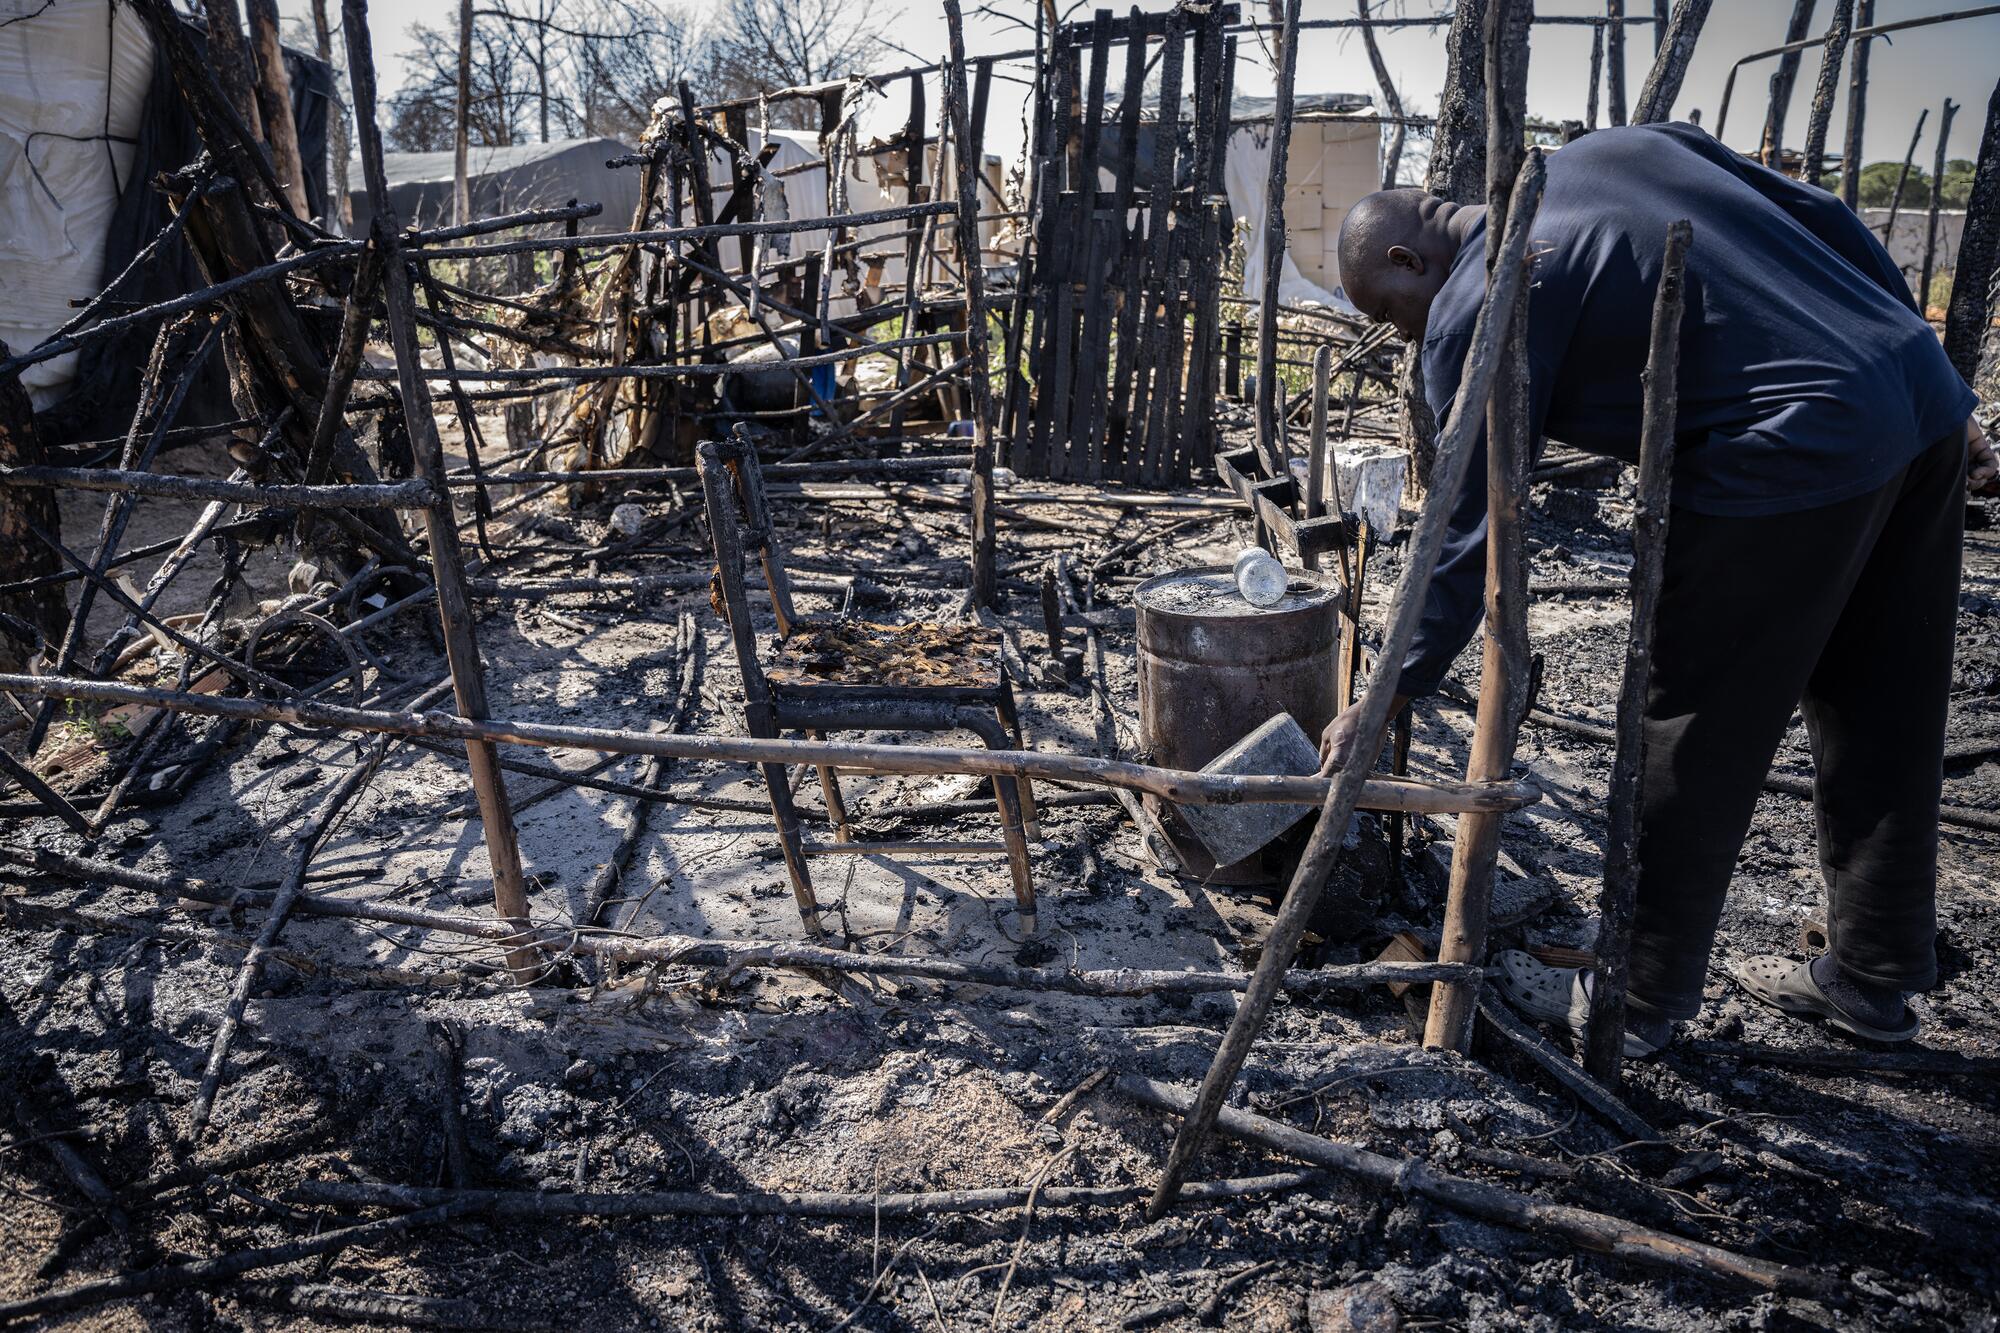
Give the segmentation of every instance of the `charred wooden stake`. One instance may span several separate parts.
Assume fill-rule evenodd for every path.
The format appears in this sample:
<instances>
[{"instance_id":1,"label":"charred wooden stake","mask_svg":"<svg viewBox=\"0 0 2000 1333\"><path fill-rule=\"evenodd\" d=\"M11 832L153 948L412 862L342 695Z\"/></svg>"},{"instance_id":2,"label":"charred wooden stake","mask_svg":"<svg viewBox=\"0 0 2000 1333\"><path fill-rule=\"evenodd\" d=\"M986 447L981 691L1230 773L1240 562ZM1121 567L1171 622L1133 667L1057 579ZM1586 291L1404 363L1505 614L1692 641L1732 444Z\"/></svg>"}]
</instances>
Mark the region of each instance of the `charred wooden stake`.
<instances>
[{"instance_id":1,"label":"charred wooden stake","mask_svg":"<svg viewBox=\"0 0 2000 1333\"><path fill-rule=\"evenodd\" d=\"M1483 649L1481 698L1467 771L1472 776L1511 771L1528 671L1527 604L1522 517L1530 439L1528 419L1527 290L1517 288L1507 341L1502 344L1492 395L1486 404L1487 448L1486 636ZM1502 217L1511 222L1511 167L1522 151L1526 95L1527 47L1531 7L1525 0L1492 0L1485 22L1489 185L1488 268L1504 261L1492 225ZM1440 960L1477 961L1485 956L1487 921L1503 819L1467 815L1458 822L1439 952ZM1466 1051L1477 997L1475 984L1433 987L1424 1044Z\"/></svg>"},{"instance_id":2,"label":"charred wooden stake","mask_svg":"<svg viewBox=\"0 0 2000 1333\"><path fill-rule=\"evenodd\" d=\"M246 0L257 85L257 101L265 136L286 203L300 220L311 217L305 190L305 169L292 109L290 83L283 57L276 0Z\"/></svg>"},{"instance_id":3,"label":"charred wooden stake","mask_svg":"<svg viewBox=\"0 0 2000 1333\"><path fill-rule=\"evenodd\" d=\"M1947 97L1943 104L1936 144L1926 227L1926 239L1916 299L1918 310L1928 320L1930 292L1937 248L1942 179L1947 163L1948 142L1953 120L1960 106Z\"/></svg>"},{"instance_id":4,"label":"charred wooden stake","mask_svg":"<svg viewBox=\"0 0 2000 1333\"><path fill-rule=\"evenodd\" d=\"M1473 442L1494 381L1500 344L1507 339L1518 295L1525 289L1527 232L1541 198L1545 173L1540 154L1531 154L1517 183L1494 276L1476 323L1461 390L1437 453L1437 467L1414 533L1384 639L1364 698L1354 747L1323 801L1318 820L1245 995L1176 1140L1147 1214L1156 1219L1171 1205L1254 1040L1334 866L1365 778L1382 746L1396 680L1422 612L1425 593L1443 542L1449 515L1469 471Z\"/></svg>"},{"instance_id":5,"label":"charred wooden stake","mask_svg":"<svg viewBox=\"0 0 2000 1333\"><path fill-rule=\"evenodd\" d=\"M1885 247L1893 241L1893 233L1905 187L1913 167L1914 157L1928 114L1928 107L1921 110L1913 130L1910 142L1897 179L1882 237Z\"/></svg>"},{"instance_id":6,"label":"charred wooden stake","mask_svg":"<svg viewBox=\"0 0 2000 1333\"><path fill-rule=\"evenodd\" d=\"M1659 42L1653 67L1633 108L1632 124L1658 123L1669 119L1713 0L1677 0L1663 38L1656 26L1656 38Z\"/></svg>"},{"instance_id":7,"label":"charred wooden stake","mask_svg":"<svg viewBox=\"0 0 2000 1333\"><path fill-rule=\"evenodd\" d=\"M1437 1171L1417 1159L1393 1158L1327 1139L1247 1111L1223 1107L1219 1126L1230 1135L1336 1171L1386 1193L1423 1197L1470 1216L1562 1238L1579 1247L1657 1269L1838 1303L1844 1286L1837 1278L1807 1269L1781 1265L1590 1211ZM1181 1089L1135 1076L1124 1076L1116 1083L1121 1092L1142 1104L1191 1117L1199 1102Z\"/></svg>"},{"instance_id":8,"label":"charred wooden stake","mask_svg":"<svg viewBox=\"0 0 2000 1333\"><path fill-rule=\"evenodd\" d=\"M597 925L614 892L619 888L640 839L644 836L653 800L642 796L634 801L627 828L609 857L593 876L584 889L584 908L579 918L587 925ZM678 629L680 677L673 706L664 724L668 732L682 729L698 695L703 640L691 614L683 613ZM673 763L667 756L649 756L638 777L639 787L656 787Z\"/></svg>"},{"instance_id":9,"label":"charred wooden stake","mask_svg":"<svg viewBox=\"0 0 2000 1333\"><path fill-rule=\"evenodd\" d=\"M371 228L373 244L382 256L386 317L396 356L400 392L419 476L432 485L436 497L424 514L443 634L460 715L474 719L486 717L488 708L456 518L446 486L447 473L428 394L420 387L421 351L417 338L409 271L403 260L384 167L381 139L375 117L374 65L367 23L367 0L344 0L343 9L359 146L374 212ZM516 832L494 745L468 740L467 753L493 875L496 912L507 921L525 926L528 908ZM517 980L525 984L541 974L541 960L533 949L521 949L509 956Z\"/></svg>"},{"instance_id":10,"label":"charred wooden stake","mask_svg":"<svg viewBox=\"0 0 2000 1333\"><path fill-rule=\"evenodd\" d=\"M1759 156L1764 165L1776 170L1782 170L1782 144L1785 124L1805 43L1817 0L1795 0L1786 31L1786 48L1780 54L1778 64L1770 79L1767 115ZM1721 129L1722 116L1718 116L1717 130Z\"/></svg>"},{"instance_id":11,"label":"charred wooden stake","mask_svg":"<svg viewBox=\"0 0 2000 1333\"><path fill-rule=\"evenodd\" d=\"M1277 322L1281 274L1286 255L1285 198L1289 141L1292 129L1301 0L1286 0L1277 74L1276 97L1270 143L1270 161L1266 184L1266 208L1258 331L1257 398L1255 406L1256 446L1267 477L1280 478L1288 476L1288 454L1281 437L1282 424L1278 415Z\"/></svg>"},{"instance_id":12,"label":"charred wooden stake","mask_svg":"<svg viewBox=\"0 0 2000 1333\"><path fill-rule=\"evenodd\" d=\"M997 590L993 471L995 463L988 321L977 218L979 161L967 97L964 43L958 0L944 0L951 50L945 93L955 146L958 218L957 242L966 300L966 352L971 361L968 385L974 428L971 499L973 601L977 606L993 606Z\"/></svg>"},{"instance_id":13,"label":"charred wooden stake","mask_svg":"<svg viewBox=\"0 0 2000 1333\"><path fill-rule=\"evenodd\" d=\"M1623 1022L1632 926L1640 870L1637 852L1645 754L1644 715L1652 668L1652 644L1664 572L1670 510L1680 324L1684 300L1684 271L1692 228L1684 219L1668 227L1652 322L1648 360L1643 376L1644 400L1632 576L1632 612L1617 722L1618 738L1610 781L1609 814L1591 1014L1584 1044L1584 1064L1591 1073L1613 1087L1617 1085L1623 1046Z\"/></svg>"},{"instance_id":14,"label":"charred wooden stake","mask_svg":"<svg viewBox=\"0 0 2000 1333\"><path fill-rule=\"evenodd\" d=\"M1820 185L1827 136L1833 102L1838 90L1840 72L1854 18L1854 0L1836 0L1835 12L1824 39L1822 62L1816 86L1804 151L1804 174L1807 185Z\"/></svg>"},{"instance_id":15,"label":"charred wooden stake","mask_svg":"<svg viewBox=\"0 0 2000 1333\"><path fill-rule=\"evenodd\" d=\"M219 1089L228 1053L264 964L302 890L311 859L346 808L372 778L391 741L387 735L378 736L362 759L351 768L302 831L290 871L268 910L255 943L242 960L219 1027L213 1039L205 1069L190 1111L191 1133L198 1138L205 1130Z\"/></svg>"},{"instance_id":16,"label":"charred wooden stake","mask_svg":"<svg viewBox=\"0 0 2000 1333\"><path fill-rule=\"evenodd\" d=\"M1992 284L2000 258L2000 82L1996 85L1989 102L1967 206L1965 225L1958 252L1952 295L1948 308L1944 344L1948 357L1968 385L1977 380L1982 344L1990 329Z\"/></svg>"},{"instance_id":17,"label":"charred wooden stake","mask_svg":"<svg viewBox=\"0 0 2000 1333\"><path fill-rule=\"evenodd\" d=\"M1368 0L1356 0L1363 41L1383 99L1384 110L1392 120L1389 141L1383 153L1382 189L1395 189L1407 130L1401 100L1379 46L1370 18Z\"/></svg>"},{"instance_id":18,"label":"charred wooden stake","mask_svg":"<svg viewBox=\"0 0 2000 1333\"><path fill-rule=\"evenodd\" d=\"M1868 85L1868 68L1871 38L1864 36L1856 39L1851 67L1843 144L1840 198L1855 212L1860 212L1859 179L1863 166L1863 143ZM1854 27L1865 30L1874 26L1874 0L1859 0Z\"/></svg>"},{"instance_id":19,"label":"charred wooden stake","mask_svg":"<svg viewBox=\"0 0 2000 1333\"><path fill-rule=\"evenodd\" d=\"M1606 109L1608 122L1613 128L1627 124L1627 104L1625 86L1625 26L1624 0L1606 0Z\"/></svg>"}]
</instances>

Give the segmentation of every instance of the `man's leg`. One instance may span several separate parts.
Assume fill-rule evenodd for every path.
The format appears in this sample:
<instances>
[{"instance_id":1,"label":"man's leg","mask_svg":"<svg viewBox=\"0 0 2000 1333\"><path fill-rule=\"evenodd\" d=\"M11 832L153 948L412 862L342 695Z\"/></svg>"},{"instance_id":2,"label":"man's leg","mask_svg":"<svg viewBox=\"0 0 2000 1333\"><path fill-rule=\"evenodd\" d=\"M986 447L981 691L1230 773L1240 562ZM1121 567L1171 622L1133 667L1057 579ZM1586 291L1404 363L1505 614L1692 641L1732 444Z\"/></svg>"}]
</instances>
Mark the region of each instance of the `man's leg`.
<instances>
[{"instance_id":1,"label":"man's leg","mask_svg":"<svg viewBox=\"0 0 2000 1333\"><path fill-rule=\"evenodd\" d=\"M1829 950L1840 970L1853 979L1895 991L1919 991L1935 983L1935 896L1938 810L1958 597L1963 515L1964 443L1955 436L1932 447L1906 471L1900 493L1807 686L1803 705L1813 744L1820 855L1827 889Z\"/></svg>"},{"instance_id":2,"label":"man's leg","mask_svg":"<svg viewBox=\"0 0 2000 1333\"><path fill-rule=\"evenodd\" d=\"M1675 1019L1692 1017L1699 1008L1710 950L1734 866L1773 756L1899 490L1895 482L1875 493L1802 513L1749 518L1722 518L1675 509L1671 518L1646 717L1638 892L1630 964L1630 996L1636 1007Z\"/></svg>"}]
</instances>

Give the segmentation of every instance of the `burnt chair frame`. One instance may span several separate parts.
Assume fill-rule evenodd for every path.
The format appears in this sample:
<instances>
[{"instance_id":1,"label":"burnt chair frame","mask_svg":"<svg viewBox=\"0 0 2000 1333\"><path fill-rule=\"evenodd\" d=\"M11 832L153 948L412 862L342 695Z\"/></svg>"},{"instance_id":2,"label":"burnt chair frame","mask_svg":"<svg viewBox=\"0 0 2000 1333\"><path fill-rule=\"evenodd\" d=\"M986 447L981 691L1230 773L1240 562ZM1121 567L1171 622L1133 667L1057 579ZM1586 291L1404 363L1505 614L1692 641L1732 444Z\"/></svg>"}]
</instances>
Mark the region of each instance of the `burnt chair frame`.
<instances>
[{"instance_id":1,"label":"burnt chair frame","mask_svg":"<svg viewBox=\"0 0 2000 1333\"><path fill-rule=\"evenodd\" d=\"M754 442L740 437L698 444L697 458L725 611L743 682L746 728L754 739L777 739L784 730L801 731L814 740L834 731L972 731L990 750L1026 749L1003 654L996 654L996 685L858 685L835 682L806 685L771 680L760 660L744 574L752 553L760 560L776 620L780 649L797 628L828 623L834 618L800 618L795 611L782 550L773 530ZM806 933L817 939L825 934L807 860L816 854L1005 853L1022 928L1031 935L1036 929L1036 903L1029 844L1039 839L1031 781L997 775L992 781L1002 832L1001 842L875 843L854 841L836 767L816 766L835 836L832 844L808 842L803 836L786 765L766 762L761 767L793 893Z\"/></svg>"}]
</instances>

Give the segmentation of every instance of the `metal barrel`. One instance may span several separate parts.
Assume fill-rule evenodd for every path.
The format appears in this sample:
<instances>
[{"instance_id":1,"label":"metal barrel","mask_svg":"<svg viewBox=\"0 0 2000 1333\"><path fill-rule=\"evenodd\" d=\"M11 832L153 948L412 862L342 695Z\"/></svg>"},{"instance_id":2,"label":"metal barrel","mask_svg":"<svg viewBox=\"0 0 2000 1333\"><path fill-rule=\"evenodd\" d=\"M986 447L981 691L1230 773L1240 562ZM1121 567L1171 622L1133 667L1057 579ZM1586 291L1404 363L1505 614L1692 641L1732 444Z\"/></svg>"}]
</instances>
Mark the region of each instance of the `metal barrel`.
<instances>
[{"instance_id":1,"label":"metal barrel","mask_svg":"<svg viewBox=\"0 0 2000 1333\"><path fill-rule=\"evenodd\" d=\"M1286 598L1272 609L1254 608L1236 592L1231 568L1217 565L1154 577L1135 589L1141 742L1155 764L1197 770L1278 712L1289 712L1315 741L1334 714L1336 702L1335 662L1339 631L1337 582L1317 572L1294 570ZM1160 811L1161 821L1191 872L1207 876L1211 861L1169 808ZM1263 876L1247 861L1218 871L1218 882L1252 882Z\"/></svg>"}]
</instances>

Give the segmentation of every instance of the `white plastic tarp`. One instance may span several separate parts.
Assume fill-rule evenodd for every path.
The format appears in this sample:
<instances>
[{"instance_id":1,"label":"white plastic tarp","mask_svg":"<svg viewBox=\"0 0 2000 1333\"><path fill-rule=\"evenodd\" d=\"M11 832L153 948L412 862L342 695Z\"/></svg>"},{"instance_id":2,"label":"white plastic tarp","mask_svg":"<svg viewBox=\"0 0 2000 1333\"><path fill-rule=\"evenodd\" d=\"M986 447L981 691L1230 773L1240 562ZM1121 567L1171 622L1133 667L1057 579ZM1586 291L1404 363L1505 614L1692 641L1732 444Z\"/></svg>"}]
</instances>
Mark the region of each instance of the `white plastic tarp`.
<instances>
[{"instance_id":1,"label":"white plastic tarp","mask_svg":"<svg viewBox=\"0 0 2000 1333\"><path fill-rule=\"evenodd\" d=\"M1265 216L1271 157L1271 125L1254 124L1238 127L1230 137L1225 157L1224 184L1232 215L1240 225L1247 224L1244 266L1245 296L1254 301L1261 300L1266 261ZM1288 251L1282 258L1279 281L1279 299L1282 304L1317 304L1352 313L1355 309L1340 293L1328 291L1302 275Z\"/></svg>"},{"instance_id":2,"label":"white plastic tarp","mask_svg":"<svg viewBox=\"0 0 2000 1333\"><path fill-rule=\"evenodd\" d=\"M70 301L92 297L101 290L107 228L129 171L153 70L152 38L129 7L104 0L0 0L0 338L16 353L42 342L75 315ZM75 375L76 353L36 364L22 376L37 409L60 398Z\"/></svg>"}]
</instances>

